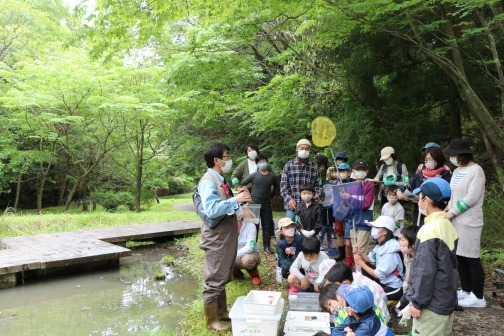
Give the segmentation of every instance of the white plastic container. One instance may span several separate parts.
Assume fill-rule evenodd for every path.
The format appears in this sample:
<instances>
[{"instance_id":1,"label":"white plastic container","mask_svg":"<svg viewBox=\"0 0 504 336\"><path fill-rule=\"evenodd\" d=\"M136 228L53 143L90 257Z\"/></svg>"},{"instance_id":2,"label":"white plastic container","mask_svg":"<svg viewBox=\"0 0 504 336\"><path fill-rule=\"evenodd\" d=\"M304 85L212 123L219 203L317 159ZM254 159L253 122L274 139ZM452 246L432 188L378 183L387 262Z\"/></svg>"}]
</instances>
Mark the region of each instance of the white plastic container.
<instances>
[{"instance_id":1,"label":"white plastic container","mask_svg":"<svg viewBox=\"0 0 504 336\"><path fill-rule=\"evenodd\" d=\"M247 314L244 309L244 303L245 297L243 296L237 298L229 314L232 321L232 328L233 336L253 335L274 336L278 335L278 328L281 317L282 316L284 300L280 298L278 308L277 306L277 311L269 315L265 315Z\"/></svg>"},{"instance_id":2,"label":"white plastic container","mask_svg":"<svg viewBox=\"0 0 504 336\"><path fill-rule=\"evenodd\" d=\"M284 336L311 336L320 331L330 334L330 314L328 313L313 312L299 311L289 311L286 318L284 328Z\"/></svg>"},{"instance_id":3,"label":"white plastic container","mask_svg":"<svg viewBox=\"0 0 504 336\"><path fill-rule=\"evenodd\" d=\"M307 311L320 312L321 310L319 303L319 293L304 293L300 292L302 293L290 294L289 293L288 300L289 311Z\"/></svg>"},{"instance_id":4,"label":"white plastic container","mask_svg":"<svg viewBox=\"0 0 504 336\"><path fill-rule=\"evenodd\" d=\"M260 209L261 205L259 204L248 204L243 206L242 205L243 215L243 222L246 223L250 223L259 224L260 218Z\"/></svg>"},{"instance_id":5,"label":"white plastic container","mask_svg":"<svg viewBox=\"0 0 504 336\"><path fill-rule=\"evenodd\" d=\"M275 313L278 309L281 297L281 292L269 291L251 290L245 298L243 303L245 312L248 314L267 315L271 315Z\"/></svg>"}]
</instances>

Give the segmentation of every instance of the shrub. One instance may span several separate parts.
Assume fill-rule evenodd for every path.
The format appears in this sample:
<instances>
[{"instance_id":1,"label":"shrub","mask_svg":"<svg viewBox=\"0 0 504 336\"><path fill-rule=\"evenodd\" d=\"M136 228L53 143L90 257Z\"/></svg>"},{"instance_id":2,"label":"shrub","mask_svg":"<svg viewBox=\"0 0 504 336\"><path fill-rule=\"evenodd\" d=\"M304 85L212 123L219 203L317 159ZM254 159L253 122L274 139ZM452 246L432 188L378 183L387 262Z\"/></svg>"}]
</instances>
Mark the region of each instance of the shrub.
<instances>
[{"instance_id":1,"label":"shrub","mask_svg":"<svg viewBox=\"0 0 504 336\"><path fill-rule=\"evenodd\" d=\"M134 202L134 197L131 193L127 192L119 192L99 190L92 193L92 196L96 202L104 207L108 211L114 211L121 205L128 205Z\"/></svg>"},{"instance_id":2,"label":"shrub","mask_svg":"<svg viewBox=\"0 0 504 336\"><path fill-rule=\"evenodd\" d=\"M140 204L142 209L149 208L154 204L156 197L156 195L154 191L146 189L142 189L141 191L140 200ZM128 206L129 210L134 211L136 207L135 206L135 194L134 190L129 192L133 195L131 202L127 203L126 205Z\"/></svg>"},{"instance_id":3,"label":"shrub","mask_svg":"<svg viewBox=\"0 0 504 336\"><path fill-rule=\"evenodd\" d=\"M502 201L504 198L504 192L501 186L497 183L493 183L486 187L485 199L483 204L484 220L484 224L481 245L486 247L488 249L493 249L504 248L504 230L502 230L502 220L504 216L504 202Z\"/></svg>"}]
</instances>

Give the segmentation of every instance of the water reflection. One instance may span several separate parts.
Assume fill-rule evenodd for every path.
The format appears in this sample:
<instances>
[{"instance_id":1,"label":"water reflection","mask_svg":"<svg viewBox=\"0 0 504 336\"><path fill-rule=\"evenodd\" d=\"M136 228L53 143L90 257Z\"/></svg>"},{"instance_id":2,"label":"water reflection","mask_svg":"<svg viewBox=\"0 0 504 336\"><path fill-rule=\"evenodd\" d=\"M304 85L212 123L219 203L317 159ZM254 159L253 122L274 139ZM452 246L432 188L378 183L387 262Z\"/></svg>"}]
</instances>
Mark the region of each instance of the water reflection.
<instances>
[{"instance_id":1,"label":"water reflection","mask_svg":"<svg viewBox=\"0 0 504 336\"><path fill-rule=\"evenodd\" d=\"M168 267L166 281L154 281L153 276L160 271L159 261L162 256L155 255L133 256L122 259L120 270L95 273L48 280L14 288L0 291L0 335L123 335L146 334L159 330L176 331L177 323L188 303L192 303L197 283L190 277Z\"/></svg>"}]
</instances>

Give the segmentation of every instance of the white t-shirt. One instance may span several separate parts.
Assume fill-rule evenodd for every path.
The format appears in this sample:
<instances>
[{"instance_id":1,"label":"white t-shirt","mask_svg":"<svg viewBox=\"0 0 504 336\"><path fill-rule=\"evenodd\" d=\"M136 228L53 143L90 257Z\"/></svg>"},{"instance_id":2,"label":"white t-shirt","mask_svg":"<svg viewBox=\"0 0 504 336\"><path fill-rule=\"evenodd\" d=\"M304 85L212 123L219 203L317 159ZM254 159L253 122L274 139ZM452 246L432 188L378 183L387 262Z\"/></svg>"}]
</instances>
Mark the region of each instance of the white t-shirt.
<instances>
[{"instance_id":1,"label":"white t-shirt","mask_svg":"<svg viewBox=\"0 0 504 336\"><path fill-rule=\"evenodd\" d=\"M249 159L247 159L248 164L249 174L250 175L255 172L256 172L258 168L256 162Z\"/></svg>"},{"instance_id":2,"label":"white t-shirt","mask_svg":"<svg viewBox=\"0 0 504 336\"><path fill-rule=\"evenodd\" d=\"M393 205L392 205L388 202L382 207L381 214L383 216L387 216L391 217L394 221L395 223L400 222L400 227L397 227L397 223L396 226L396 230L394 231L394 235L399 238L400 231L404 225L403 220L404 222L404 209L400 203L398 202Z\"/></svg>"}]
</instances>

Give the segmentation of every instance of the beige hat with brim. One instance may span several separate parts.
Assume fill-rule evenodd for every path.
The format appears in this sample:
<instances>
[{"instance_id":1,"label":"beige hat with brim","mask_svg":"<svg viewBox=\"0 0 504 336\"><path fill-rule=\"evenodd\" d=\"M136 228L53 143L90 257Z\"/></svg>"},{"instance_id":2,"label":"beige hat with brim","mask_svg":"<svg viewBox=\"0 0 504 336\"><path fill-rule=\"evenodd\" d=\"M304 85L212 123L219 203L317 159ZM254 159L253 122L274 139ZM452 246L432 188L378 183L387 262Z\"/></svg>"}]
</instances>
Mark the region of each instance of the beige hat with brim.
<instances>
[{"instance_id":1,"label":"beige hat with brim","mask_svg":"<svg viewBox=\"0 0 504 336\"><path fill-rule=\"evenodd\" d=\"M286 227L292 224L294 224L296 223L289 218L283 218L279 220L278 224L278 228L281 229L284 227Z\"/></svg>"},{"instance_id":2,"label":"beige hat with brim","mask_svg":"<svg viewBox=\"0 0 504 336\"><path fill-rule=\"evenodd\" d=\"M391 147L386 147L381 150L381 155L380 160L384 160L388 159L391 155L395 153L395 150Z\"/></svg>"},{"instance_id":3,"label":"beige hat with brim","mask_svg":"<svg viewBox=\"0 0 504 336\"><path fill-rule=\"evenodd\" d=\"M305 139L300 139L297 144L296 147L300 146L301 145L307 145L311 147L311 144L309 140Z\"/></svg>"}]
</instances>

